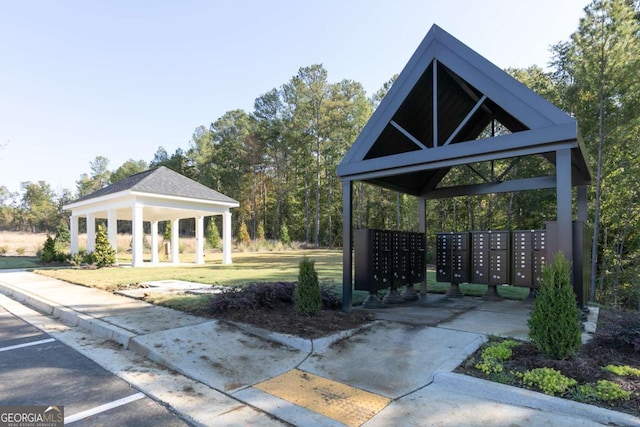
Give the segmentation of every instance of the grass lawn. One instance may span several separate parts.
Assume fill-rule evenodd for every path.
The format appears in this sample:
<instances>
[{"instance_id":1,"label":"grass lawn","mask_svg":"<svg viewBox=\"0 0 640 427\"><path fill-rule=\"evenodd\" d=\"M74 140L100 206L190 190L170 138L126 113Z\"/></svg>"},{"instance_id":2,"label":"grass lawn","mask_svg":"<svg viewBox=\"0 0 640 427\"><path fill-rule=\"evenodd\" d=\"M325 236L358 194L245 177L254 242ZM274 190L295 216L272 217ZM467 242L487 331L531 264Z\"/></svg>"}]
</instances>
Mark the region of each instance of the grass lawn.
<instances>
[{"instance_id":1,"label":"grass lawn","mask_svg":"<svg viewBox=\"0 0 640 427\"><path fill-rule=\"evenodd\" d=\"M35 268L42 267L39 263L39 258L34 256L0 256L0 269L30 268Z\"/></svg>"},{"instance_id":2,"label":"grass lawn","mask_svg":"<svg viewBox=\"0 0 640 427\"><path fill-rule=\"evenodd\" d=\"M58 269L36 270L36 273L78 284L108 290L114 290L123 286L142 282L172 279L211 284L234 285L254 282L297 281L298 265L302 257L306 256L315 261L315 266L320 280L331 281L337 283L342 283L342 252L335 250L292 250L279 252L243 252L233 253L233 265L221 265L221 254L207 254L206 264L200 265L173 266L170 262L158 267L86 269ZM186 262L192 261L193 255L181 256L181 261ZM119 255L119 262L127 262L126 258Z\"/></svg>"},{"instance_id":3,"label":"grass lawn","mask_svg":"<svg viewBox=\"0 0 640 427\"><path fill-rule=\"evenodd\" d=\"M290 250L278 252L238 252L233 254L233 265L221 265L221 254L207 254L207 262L203 265L188 265L174 266L168 263L161 267L82 269L68 268L35 270L36 273L82 285L112 291L125 286L143 282L172 279L211 284L230 285L237 285L255 282L297 281L299 261L305 256L315 261L316 270L321 281L335 284L336 291L340 296L342 292L342 250ZM209 296L167 295L151 294L146 301L189 312L198 312L206 307ZM499 294L508 299L524 299L529 293L528 288L498 287ZM427 271L427 287L429 292L444 293L449 289L449 283L435 283L435 271ZM487 285L463 284L459 286L464 295L481 296L486 292ZM362 291L353 291L353 304L360 304L368 294ZM181 261L186 262L193 261L193 255L181 256ZM119 262L125 263L131 260L126 255L119 255Z\"/></svg>"}]
</instances>

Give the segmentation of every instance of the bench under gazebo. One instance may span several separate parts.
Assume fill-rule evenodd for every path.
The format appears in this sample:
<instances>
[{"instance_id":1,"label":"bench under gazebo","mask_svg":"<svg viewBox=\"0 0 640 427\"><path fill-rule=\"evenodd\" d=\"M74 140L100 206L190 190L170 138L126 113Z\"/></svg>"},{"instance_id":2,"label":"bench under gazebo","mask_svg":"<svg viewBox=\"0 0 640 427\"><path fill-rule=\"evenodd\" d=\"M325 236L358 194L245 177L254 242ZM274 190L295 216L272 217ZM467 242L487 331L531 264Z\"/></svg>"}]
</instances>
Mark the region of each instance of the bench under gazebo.
<instances>
[{"instance_id":1,"label":"bench under gazebo","mask_svg":"<svg viewBox=\"0 0 640 427\"><path fill-rule=\"evenodd\" d=\"M159 263L158 246L158 222L163 221L171 221L171 263L179 263L179 219L195 218L196 255L195 264L204 264L204 217L209 216L222 215L222 264L231 264L231 209L240 206L237 201L210 188L165 167L161 166L131 176L67 204L63 208L71 211L70 225L71 237L71 254L78 253L78 219L85 216L87 225L87 253L95 250L96 219L106 219L108 238L113 247L117 252L117 220L129 220L132 224L132 267L143 266L143 222L149 222L151 231L151 264Z\"/></svg>"}]
</instances>

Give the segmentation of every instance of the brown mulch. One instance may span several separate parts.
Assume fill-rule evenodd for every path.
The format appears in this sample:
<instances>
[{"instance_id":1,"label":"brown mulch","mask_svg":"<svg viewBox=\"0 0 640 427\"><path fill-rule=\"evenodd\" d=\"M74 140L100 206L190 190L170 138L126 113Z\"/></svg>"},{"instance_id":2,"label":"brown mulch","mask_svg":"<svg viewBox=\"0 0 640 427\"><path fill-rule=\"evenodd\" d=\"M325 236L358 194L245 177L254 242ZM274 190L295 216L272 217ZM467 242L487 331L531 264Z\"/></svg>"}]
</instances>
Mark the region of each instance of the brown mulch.
<instances>
[{"instance_id":1,"label":"brown mulch","mask_svg":"<svg viewBox=\"0 0 640 427\"><path fill-rule=\"evenodd\" d=\"M596 399L587 400L582 402L630 414L640 418L640 377L623 377L617 376L602 369L608 365L626 365L640 369L640 354L634 351L632 347L616 345L605 339L601 339L597 335L581 348L574 358L570 360L557 360L549 358L539 352L533 343L526 342L514 348L512 357L503 364L505 372L516 371L523 372L536 368L547 367L559 370L563 375L577 380L579 384L595 383L599 380L608 380L618 383L623 389L632 392L630 400L621 400L602 402ZM457 368L455 372L490 380L496 380L473 367L480 359L481 348ZM598 326L616 320L616 310L600 309L598 322ZM573 395L568 394L560 397L576 400Z\"/></svg>"},{"instance_id":2,"label":"brown mulch","mask_svg":"<svg viewBox=\"0 0 640 427\"><path fill-rule=\"evenodd\" d=\"M229 310L215 315L216 318L245 323L275 332L307 338L317 338L330 335L340 331L352 329L365 325L373 320L370 314L358 311L346 313L336 310L322 310L313 316L304 316L297 314L292 304L288 305L284 304L273 309L265 308L254 308L242 310Z\"/></svg>"}]
</instances>

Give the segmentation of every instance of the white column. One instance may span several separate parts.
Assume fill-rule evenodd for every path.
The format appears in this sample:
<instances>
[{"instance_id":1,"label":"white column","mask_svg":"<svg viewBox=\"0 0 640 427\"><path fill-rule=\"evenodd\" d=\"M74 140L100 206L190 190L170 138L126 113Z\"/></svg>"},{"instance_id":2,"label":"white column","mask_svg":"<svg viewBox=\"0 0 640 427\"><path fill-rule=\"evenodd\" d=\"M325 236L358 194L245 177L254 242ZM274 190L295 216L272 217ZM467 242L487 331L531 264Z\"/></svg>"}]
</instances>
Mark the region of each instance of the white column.
<instances>
[{"instance_id":1,"label":"white column","mask_svg":"<svg viewBox=\"0 0 640 427\"><path fill-rule=\"evenodd\" d=\"M171 233L171 262L175 264L180 263L179 254L179 218L172 220Z\"/></svg>"},{"instance_id":2,"label":"white column","mask_svg":"<svg viewBox=\"0 0 640 427\"><path fill-rule=\"evenodd\" d=\"M154 221L151 221L151 263L159 263L158 250L158 220Z\"/></svg>"},{"instance_id":3,"label":"white column","mask_svg":"<svg viewBox=\"0 0 640 427\"><path fill-rule=\"evenodd\" d=\"M143 206L136 203L132 209L132 266L135 267L142 266L143 262L143 237L144 233L143 224Z\"/></svg>"},{"instance_id":4,"label":"white column","mask_svg":"<svg viewBox=\"0 0 640 427\"><path fill-rule=\"evenodd\" d=\"M70 252L73 256L73 254L77 254L79 250L78 239L78 216L71 215L70 220L70 232L71 236L70 247Z\"/></svg>"},{"instance_id":5,"label":"white column","mask_svg":"<svg viewBox=\"0 0 640 427\"><path fill-rule=\"evenodd\" d=\"M108 239L112 247L117 254L118 250L117 239L117 211L111 208L108 212L107 221Z\"/></svg>"},{"instance_id":6,"label":"white column","mask_svg":"<svg viewBox=\"0 0 640 427\"><path fill-rule=\"evenodd\" d=\"M231 243L232 239L231 232L231 214L228 210L227 212L223 213L223 237L222 235L223 243L223 247L222 264L232 264L231 249Z\"/></svg>"},{"instance_id":7,"label":"white column","mask_svg":"<svg viewBox=\"0 0 640 427\"><path fill-rule=\"evenodd\" d=\"M95 252L95 235L96 231L95 224L95 217L93 213L88 213L86 219L87 239L86 243L86 247L87 253Z\"/></svg>"},{"instance_id":8,"label":"white column","mask_svg":"<svg viewBox=\"0 0 640 427\"><path fill-rule=\"evenodd\" d=\"M196 245L196 253L195 264L204 264L204 216L197 216L195 223Z\"/></svg>"}]
</instances>

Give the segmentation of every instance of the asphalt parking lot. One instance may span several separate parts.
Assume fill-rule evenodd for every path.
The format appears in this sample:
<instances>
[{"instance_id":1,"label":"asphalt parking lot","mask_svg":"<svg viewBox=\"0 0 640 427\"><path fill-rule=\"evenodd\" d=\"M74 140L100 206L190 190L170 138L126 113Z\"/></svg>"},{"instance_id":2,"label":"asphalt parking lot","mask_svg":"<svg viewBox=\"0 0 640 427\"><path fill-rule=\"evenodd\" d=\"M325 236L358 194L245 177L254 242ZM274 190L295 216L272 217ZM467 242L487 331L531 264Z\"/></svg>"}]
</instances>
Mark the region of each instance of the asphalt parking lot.
<instances>
[{"instance_id":1,"label":"asphalt parking lot","mask_svg":"<svg viewBox=\"0 0 640 427\"><path fill-rule=\"evenodd\" d=\"M188 425L176 415L97 364L71 348L0 307L0 405L55 405L64 407L65 425L83 426L118 425L157 426L181 426Z\"/></svg>"}]
</instances>

